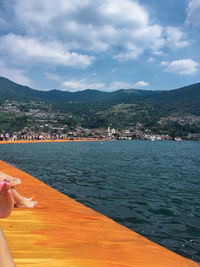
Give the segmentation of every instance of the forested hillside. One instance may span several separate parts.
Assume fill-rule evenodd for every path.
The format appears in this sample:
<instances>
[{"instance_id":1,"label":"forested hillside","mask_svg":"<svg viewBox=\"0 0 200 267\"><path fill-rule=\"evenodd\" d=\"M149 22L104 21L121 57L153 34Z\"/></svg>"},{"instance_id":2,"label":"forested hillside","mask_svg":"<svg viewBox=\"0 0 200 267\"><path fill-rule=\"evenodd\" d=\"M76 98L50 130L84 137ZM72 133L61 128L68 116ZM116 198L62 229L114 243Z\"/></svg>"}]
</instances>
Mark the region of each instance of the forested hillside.
<instances>
[{"instance_id":1,"label":"forested hillside","mask_svg":"<svg viewBox=\"0 0 200 267\"><path fill-rule=\"evenodd\" d=\"M173 135L188 133L200 133L200 83L195 84L172 90L166 91L154 91L131 89L123 89L112 92L106 92L89 89L83 91L71 92L58 90L42 91L32 89L28 87L17 84L1 76L0 81L0 104L1 102L0 130L12 131L21 129L20 127L33 124L37 127L37 123L34 123L37 111L40 115L46 113L48 118L53 117L62 124L66 124L72 127L79 125L90 128L105 128L110 125L115 128L120 129L130 127L134 127L137 123L141 123L143 130L147 129L155 133L165 133Z\"/></svg>"}]
</instances>

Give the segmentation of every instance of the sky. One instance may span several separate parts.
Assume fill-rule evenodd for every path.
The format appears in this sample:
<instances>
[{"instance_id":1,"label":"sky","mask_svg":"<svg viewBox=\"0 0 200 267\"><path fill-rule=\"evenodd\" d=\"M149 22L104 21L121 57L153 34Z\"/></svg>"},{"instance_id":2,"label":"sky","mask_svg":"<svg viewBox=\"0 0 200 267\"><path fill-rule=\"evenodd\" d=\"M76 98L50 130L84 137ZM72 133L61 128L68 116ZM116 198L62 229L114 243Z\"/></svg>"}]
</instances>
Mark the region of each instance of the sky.
<instances>
[{"instance_id":1,"label":"sky","mask_svg":"<svg viewBox=\"0 0 200 267\"><path fill-rule=\"evenodd\" d=\"M114 0L28 0L0 0L0 75L20 84L29 86L36 89L43 90L59 89L73 92L88 89L95 89L105 91L111 91L132 88L150 90L166 90L178 88L187 85L200 82L200 0Z\"/></svg>"}]
</instances>

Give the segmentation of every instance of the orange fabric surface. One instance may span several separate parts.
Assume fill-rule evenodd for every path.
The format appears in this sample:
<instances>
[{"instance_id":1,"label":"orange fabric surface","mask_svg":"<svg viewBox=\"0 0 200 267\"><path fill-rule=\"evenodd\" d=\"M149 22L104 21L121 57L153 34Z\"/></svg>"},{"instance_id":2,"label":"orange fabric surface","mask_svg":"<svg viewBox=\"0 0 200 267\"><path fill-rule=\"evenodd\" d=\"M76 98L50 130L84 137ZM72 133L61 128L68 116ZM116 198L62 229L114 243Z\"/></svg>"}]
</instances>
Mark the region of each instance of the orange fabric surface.
<instances>
[{"instance_id":1,"label":"orange fabric surface","mask_svg":"<svg viewBox=\"0 0 200 267\"><path fill-rule=\"evenodd\" d=\"M118 224L112 220L75 201L53 189L26 173L0 160L0 171L12 176L21 178L22 184L17 187L18 191L26 197L32 197L39 201L39 205L33 209L14 209L11 215L7 218L0 220L0 225L3 229L8 242L8 244L17 267L32 266L47 267L107 267L177 267L194 267L199 265L164 248L150 241L136 233Z\"/></svg>"},{"instance_id":2,"label":"orange fabric surface","mask_svg":"<svg viewBox=\"0 0 200 267\"><path fill-rule=\"evenodd\" d=\"M48 140L18 140L14 141L10 140L6 141L0 141L0 144L5 144L22 143L40 143L57 142L78 142L95 141L112 141L114 140L100 139L76 139L72 140L62 139L50 140L46 139Z\"/></svg>"}]
</instances>

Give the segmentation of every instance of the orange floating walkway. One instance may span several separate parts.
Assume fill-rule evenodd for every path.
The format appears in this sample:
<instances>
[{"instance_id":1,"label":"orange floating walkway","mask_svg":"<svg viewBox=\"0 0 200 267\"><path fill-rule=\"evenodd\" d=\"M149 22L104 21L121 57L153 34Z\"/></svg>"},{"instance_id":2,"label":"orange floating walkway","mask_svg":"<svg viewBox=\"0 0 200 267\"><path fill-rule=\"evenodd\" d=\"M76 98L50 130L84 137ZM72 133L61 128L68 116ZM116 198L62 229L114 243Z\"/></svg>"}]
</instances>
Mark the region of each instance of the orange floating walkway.
<instances>
[{"instance_id":1,"label":"orange floating walkway","mask_svg":"<svg viewBox=\"0 0 200 267\"><path fill-rule=\"evenodd\" d=\"M0 225L3 229L12 255L17 267L103 267L194 267L199 265L164 248L150 241L136 233L118 224L112 220L75 201L53 189L22 171L6 163L0 161L0 171L14 177L20 177L23 184L18 186L18 191L27 197L33 197L39 201L39 207L32 209L14 209L10 217L0 220Z\"/></svg>"},{"instance_id":2,"label":"orange floating walkway","mask_svg":"<svg viewBox=\"0 0 200 267\"><path fill-rule=\"evenodd\" d=\"M64 139L58 139L52 140L47 139L43 140L12 140L4 141L0 141L0 144L15 144L19 143L17 144L24 143L22 144L29 143L50 143L67 142L83 142L94 141L92 142L97 141L114 141L111 139L112 140L108 139L76 139L72 140Z\"/></svg>"}]
</instances>

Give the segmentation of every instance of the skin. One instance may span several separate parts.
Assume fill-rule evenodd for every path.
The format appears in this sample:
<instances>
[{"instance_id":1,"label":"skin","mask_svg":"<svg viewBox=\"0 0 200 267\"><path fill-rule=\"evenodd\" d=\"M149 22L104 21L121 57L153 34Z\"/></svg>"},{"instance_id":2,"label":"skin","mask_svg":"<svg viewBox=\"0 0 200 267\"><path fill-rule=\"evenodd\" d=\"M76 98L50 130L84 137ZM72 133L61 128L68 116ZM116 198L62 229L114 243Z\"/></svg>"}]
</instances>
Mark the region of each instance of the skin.
<instances>
[{"instance_id":1,"label":"skin","mask_svg":"<svg viewBox=\"0 0 200 267\"><path fill-rule=\"evenodd\" d=\"M21 184L21 180L18 178L12 177L8 175L3 174L5 173L0 172L0 182L5 182L9 183L10 189L11 194L13 199L14 199L14 207L19 208L33 208L38 204L37 201L32 201L32 198L26 198L20 195L14 187L20 184Z\"/></svg>"},{"instance_id":2,"label":"skin","mask_svg":"<svg viewBox=\"0 0 200 267\"><path fill-rule=\"evenodd\" d=\"M14 200L11 193L10 186L8 181L5 181L0 183L0 218L4 218L9 216L13 208L14 204Z\"/></svg>"},{"instance_id":3,"label":"skin","mask_svg":"<svg viewBox=\"0 0 200 267\"><path fill-rule=\"evenodd\" d=\"M1 228L0 229L0 267L16 267L15 263L14 263L11 255L7 244L6 239Z\"/></svg>"},{"instance_id":4,"label":"skin","mask_svg":"<svg viewBox=\"0 0 200 267\"><path fill-rule=\"evenodd\" d=\"M31 208L36 207L37 203L36 201L32 201L32 199L28 199L21 196L12 185L15 184L19 184L20 179L16 180L15 177L11 182L8 178L4 178L6 179L0 182L0 218L4 218L9 216L14 206L17 207L21 208L26 207ZM0 267L15 267L15 265L12 258L5 238L1 229L0 227Z\"/></svg>"},{"instance_id":5,"label":"skin","mask_svg":"<svg viewBox=\"0 0 200 267\"><path fill-rule=\"evenodd\" d=\"M38 204L37 201L32 201L32 198L26 198L20 195L14 187L11 188L11 193L13 198L15 202L15 207L18 208L33 208Z\"/></svg>"}]
</instances>

